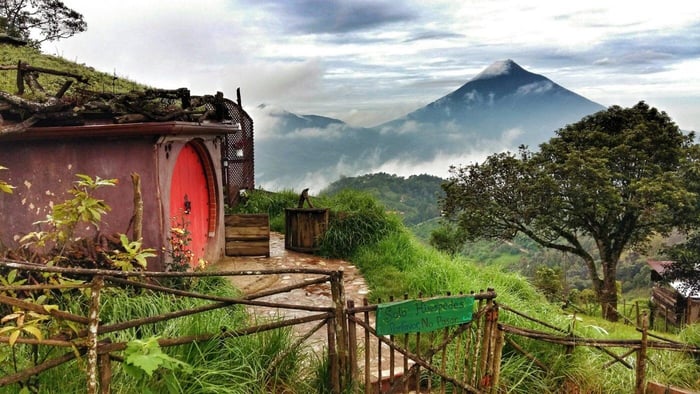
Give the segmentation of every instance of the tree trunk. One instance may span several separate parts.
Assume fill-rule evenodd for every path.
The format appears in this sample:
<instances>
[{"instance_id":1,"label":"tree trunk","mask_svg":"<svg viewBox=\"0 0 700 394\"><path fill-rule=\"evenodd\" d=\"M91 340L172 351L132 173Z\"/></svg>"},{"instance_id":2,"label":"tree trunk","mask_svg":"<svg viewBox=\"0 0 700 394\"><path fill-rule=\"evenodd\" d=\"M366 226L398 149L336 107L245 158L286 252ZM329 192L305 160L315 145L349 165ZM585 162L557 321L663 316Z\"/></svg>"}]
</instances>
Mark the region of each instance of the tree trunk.
<instances>
[{"instance_id":1,"label":"tree trunk","mask_svg":"<svg viewBox=\"0 0 700 394\"><path fill-rule=\"evenodd\" d=\"M602 309L602 317L609 321L618 321L617 306L617 291L616 276L617 260L613 258L605 259L602 263L601 269L603 278L600 278L594 260L588 255L582 254L580 255L584 260L588 269L593 286L595 292Z\"/></svg>"},{"instance_id":2,"label":"tree trunk","mask_svg":"<svg viewBox=\"0 0 700 394\"><path fill-rule=\"evenodd\" d=\"M603 281L603 285L598 295L603 313L603 318L609 321L614 322L618 321L617 302L618 301L616 275L617 261L602 261Z\"/></svg>"}]
</instances>

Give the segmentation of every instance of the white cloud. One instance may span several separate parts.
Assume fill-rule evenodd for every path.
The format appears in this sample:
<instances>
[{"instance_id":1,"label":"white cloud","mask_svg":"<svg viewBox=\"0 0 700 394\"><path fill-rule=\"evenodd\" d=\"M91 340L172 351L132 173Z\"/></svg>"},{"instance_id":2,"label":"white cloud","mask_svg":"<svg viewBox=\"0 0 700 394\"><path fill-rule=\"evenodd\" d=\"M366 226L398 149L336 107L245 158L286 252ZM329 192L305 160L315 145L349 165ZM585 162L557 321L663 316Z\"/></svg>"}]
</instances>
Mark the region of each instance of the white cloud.
<instances>
[{"instance_id":1,"label":"white cloud","mask_svg":"<svg viewBox=\"0 0 700 394\"><path fill-rule=\"evenodd\" d=\"M406 177L417 174L428 174L444 178L448 177L450 166L463 166L482 162L485 158L494 153L493 151L485 150L471 150L458 154L452 154L440 152L432 159L428 161L415 162L406 160L398 159L389 161L374 169L372 172L384 172L401 176Z\"/></svg>"},{"instance_id":2,"label":"white cloud","mask_svg":"<svg viewBox=\"0 0 700 394\"><path fill-rule=\"evenodd\" d=\"M548 81L541 81L543 82L538 82L524 85L519 87L516 92L516 94L521 95L536 94L545 93L553 88L553 84Z\"/></svg>"},{"instance_id":3,"label":"white cloud","mask_svg":"<svg viewBox=\"0 0 700 394\"><path fill-rule=\"evenodd\" d=\"M344 176L357 176L369 173L376 172L376 168L379 168L379 150L365 152L365 154L361 160L341 156L335 164L321 168L312 169L292 179L291 177L277 178L263 174L257 174L267 180L259 184L266 190L277 191L288 189L301 190L308 187L311 194L316 194L335 181Z\"/></svg>"},{"instance_id":4,"label":"white cloud","mask_svg":"<svg viewBox=\"0 0 700 394\"><path fill-rule=\"evenodd\" d=\"M400 135L405 134L414 134L422 131L423 129L421 124L415 121L411 120L407 120L402 122L398 125L382 127L381 133L389 135L392 134Z\"/></svg>"},{"instance_id":5,"label":"white cloud","mask_svg":"<svg viewBox=\"0 0 700 394\"><path fill-rule=\"evenodd\" d=\"M491 140L485 139L473 140L471 145L464 147L464 151L459 153L440 151L435 154L430 160L415 160L403 157L385 162L375 168L370 172L384 172L401 176L406 177L417 174L428 174L444 178L450 177L449 171L451 166L460 167L482 162L489 156L495 153L509 151L513 152L516 147L513 147L513 141L522 134L522 130L518 129L511 129L502 131L500 138Z\"/></svg>"},{"instance_id":6,"label":"white cloud","mask_svg":"<svg viewBox=\"0 0 700 394\"><path fill-rule=\"evenodd\" d=\"M319 139L334 140L340 138L343 134L343 127L336 125L330 125L325 128L302 128L294 130L294 132L285 135L285 139L295 140L296 139Z\"/></svg>"},{"instance_id":7,"label":"white cloud","mask_svg":"<svg viewBox=\"0 0 700 394\"><path fill-rule=\"evenodd\" d=\"M451 0L410 1L411 12L387 12L387 19L401 20L395 16L418 16L410 22L384 23L377 17L365 30L302 34L283 29L291 23L290 16L250 0L205 0L194 2L183 0L65 0L66 5L84 14L89 30L72 38L44 45L45 51L160 88L189 87L196 95L221 91L231 98L241 86L246 109L263 102L276 103L291 111L341 117L352 124L368 126L393 119L453 91L494 61L510 58L525 67L605 105L632 103L642 100L663 103L670 114L682 113L683 127L700 129L700 114L687 104L698 100L700 90L697 40L700 2L669 0L661 4L654 2L593 0L580 2L546 0L527 3L514 0L472 0L459 3ZM311 26L320 26L313 20L304 20Z\"/></svg>"}]
</instances>

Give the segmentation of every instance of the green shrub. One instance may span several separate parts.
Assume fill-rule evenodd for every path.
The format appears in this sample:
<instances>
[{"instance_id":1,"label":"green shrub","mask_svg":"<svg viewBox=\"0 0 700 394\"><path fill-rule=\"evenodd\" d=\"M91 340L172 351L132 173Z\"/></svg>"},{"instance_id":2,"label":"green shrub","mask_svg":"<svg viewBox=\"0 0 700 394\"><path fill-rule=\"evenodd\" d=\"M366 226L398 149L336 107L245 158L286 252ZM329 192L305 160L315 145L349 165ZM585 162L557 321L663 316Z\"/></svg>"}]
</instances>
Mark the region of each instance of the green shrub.
<instances>
[{"instance_id":1,"label":"green shrub","mask_svg":"<svg viewBox=\"0 0 700 394\"><path fill-rule=\"evenodd\" d=\"M330 257L349 258L359 247L374 244L401 227L401 223L398 217L388 214L382 206L369 193L348 190L344 190L328 200L331 207L328 229L319 240L320 248L320 254Z\"/></svg>"},{"instance_id":2,"label":"green shrub","mask_svg":"<svg viewBox=\"0 0 700 394\"><path fill-rule=\"evenodd\" d=\"M434 229L430 235L429 240L429 244L437 249L447 253L451 255L455 255L461 251L463 247L463 240L457 227L447 222L442 222L440 226Z\"/></svg>"}]
</instances>

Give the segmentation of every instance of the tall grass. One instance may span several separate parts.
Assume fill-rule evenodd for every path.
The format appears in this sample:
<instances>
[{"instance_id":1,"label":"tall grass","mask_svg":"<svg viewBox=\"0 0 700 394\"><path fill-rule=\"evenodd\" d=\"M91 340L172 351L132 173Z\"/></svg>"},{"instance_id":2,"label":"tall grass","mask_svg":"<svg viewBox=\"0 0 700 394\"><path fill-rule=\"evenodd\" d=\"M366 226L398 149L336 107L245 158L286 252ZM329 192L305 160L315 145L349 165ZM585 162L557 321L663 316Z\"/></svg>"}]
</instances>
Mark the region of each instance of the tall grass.
<instances>
[{"instance_id":1,"label":"tall grass","mask_svg":"<svg viewBox=\"0 0 700 394\"><path fill-rule=\"evenodd\" d=\"M11 65L15 66L21 61L35 67L39 67L63 71L87 77L88 84L77 83L67 91L67 96L71 96L76 88L109 93L123 93L135 90L143 90L147 86L110 73L97 71L91 67L67 60L61 57L44 54L37 49L26 46L20 47L0 43L0 65ZM39 81L49 94L55 94L61 87L66 80L71 78L40 73ZM17 92L16 72L11 70L0 70L0 91L13 93ZM26 95L31 99L42 99L27 87Z\"/></svg>"},{"instance_id":2,"label":"tall grass","mask_svg":"<svg viewBox=\"0 0 700 394\"><path fill-rule=\"evenodd\" d=\"M260 394L273 392L306 393L312 392L311 382L316 379L301 349L291 349L293 338L290 329L279 329L236 338L221 338L185 345L162 348L165 353L191 366L189 370L158 370L145 388L152 392L205 393L245 393ZM129 341L138 338L159 337L178 337L229 331L249 325L249 319L242 306L234 306L149 325L106 335L113 342ZM201 306L204 301L167 295L116 288L109 288L103 292L103 303L100 316L101 324L108 324ZM32 386L42 393L54 393L58 389L63 393L83 393L87 387L84 360L78 360L42 373ZM122 368L122 363L113 362L111 393L140 393L144 388ZM224 278L205 278L197 281L195 291L221 296L233 296L237 293ZM53 357L61 354L46 348L39 348L39 355ZM29 362L31 355L29 347L17 345L23 356ZM15 386L0 389L0 393L15 393L20 390ZM287 354L273 369L272 363L279 354Z\"/></svg>"},{"instance_id":3,"label":"tall grass","mask_svg":"<svg viewBox=\"0 0 700 394\"><path fill-rule=\"evenodd\" d=\"M318 199L319 205L331 208L331 221L322 251L326 254L347 258L360 268L371 290L370 301L387 300L392 296L399 298L408 293L410 297L465 293L493 288L498 293L497 302L565 330L572 328L575 334L584 337L615 339L639 339L640 335L633 327L609 322L593 316L574 316L548 301L521 275L511 272L503 272L503 264L480 264L466 257L451 257L421 243L370 197L356 192L349 192L339 197ZM576 391L590 393L628 393L634 385L635 373L618 363L602 368L613 359L595 348L577 347L572 354L566 354L564 347L512 336L521 347L547 365L549 371L544 371L509 345L504 348L502 364L501 383L512 393L552 393ZM683 387L700 387L700 364L690 357L681 353L650 351L647 377L651 380ZM499 321L516 326L551 331L534 322L502 309ZM681 333L681 339L696 345L700 342L700 330L690 328ZM291 195L285 199L292 207L296 195ZM626 361L634 366L634 356L628 356ZM612 349L620 355L624 349Z\"/></svg>"},{"instance_id":4,"label":"tall grass","mask_svg":"<svg viewBox=\"0 0 700 394\"><path fill-rule=\"evenodd\" d=\"M399 217L388 214L383 206L378 203L369 193L345 190L324 201L331 207L331 212L328 229L320 239L320 254L325 256L342 258L352 256L357 249L363 246L375 244L392 233L397 231L401 226Z\"/></svg>"},{"instance_id":5,"label":"tall grass","mask_svg":"<svg viewBox=\"0 0 700 394\"><path fill-rule=\"evenodd\" d=\"M499 266L478 264L464 257L452 257L425 246L404 228L400 227L391 231L378 241L360 246L349 259L361 269L371 290L370 301L388 300L390 296L401 297L404 293L415 298L418 294L432 296L482 290L493 288L498 293L497 302L565 330L571 327L578 336L592 338L623 339L639 339L640 335L633 327L606 321L595 317L575 316L550 303L523 277L518 274L505 272ZM512 336L514 341L548 366L549 371L543 371L520 353L507 344L504 350L501 383L512 393L559 393L565 388L590 393L629 393L635 382L635 373L618 363L606 368L601 367L613 359L595 348L577 347L573 354L566 355L564 347ZM700 365L691 357L681 353L650 351L647 379L686 387L700 387ZM517 326L552 331L534 322L502 309L498 321ZM687 331L688 343L700 337L697 332ZM629 356L626 360L634 366L634 356ZM624 349L613 349L617 354L624 353Z\"/></svg>"}]
</instances>

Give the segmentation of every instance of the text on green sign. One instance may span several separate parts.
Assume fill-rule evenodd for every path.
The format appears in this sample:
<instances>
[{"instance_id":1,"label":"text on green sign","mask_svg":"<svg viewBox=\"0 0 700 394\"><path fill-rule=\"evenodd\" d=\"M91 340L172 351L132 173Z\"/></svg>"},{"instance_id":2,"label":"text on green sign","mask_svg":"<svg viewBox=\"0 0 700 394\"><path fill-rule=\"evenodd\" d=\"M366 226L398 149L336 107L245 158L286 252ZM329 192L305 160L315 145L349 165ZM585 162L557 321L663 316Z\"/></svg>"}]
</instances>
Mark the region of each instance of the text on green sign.
<instances>
[{"instance_id":1,"label":"text on green sign","mask_svg":"<svg viewBox=\"0 0 700 394\"><path fill-rule=\"evenodd\" d=\"M450 326L462 324L470 322L472 318L474 300L473 296L459 296L421 300L409 300L383 304L378 305L376 319L376 330L378 335L385 335L415 332L427 332Z\"/></svg>"}]
</instances>

